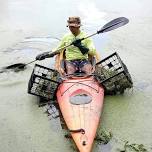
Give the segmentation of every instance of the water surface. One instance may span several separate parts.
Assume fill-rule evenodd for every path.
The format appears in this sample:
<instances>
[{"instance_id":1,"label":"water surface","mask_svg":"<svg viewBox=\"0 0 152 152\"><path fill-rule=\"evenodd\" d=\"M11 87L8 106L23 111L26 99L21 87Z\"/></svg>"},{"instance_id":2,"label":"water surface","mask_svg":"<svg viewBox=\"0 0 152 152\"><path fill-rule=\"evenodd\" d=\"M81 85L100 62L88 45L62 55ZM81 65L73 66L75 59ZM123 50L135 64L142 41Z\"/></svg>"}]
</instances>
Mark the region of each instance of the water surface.
<instances>
[{"instance_id":1,"label":"water surface","mask_svg":"<svg viewBox=\"0 0 152 152\"><path fill-rule=\"evenodd\" d=\"M6 1L2 0L0 3L0 52L0 63L1 67L20 62L27 63L35 59L35 56L39 53L50 50L55 47L62 35L67 32L66 23L67 18L72 15L81 16L83 25L82 28L90 34L101 28L104 24L113 19L122 16L129 18L130 22L129 24L116 30L103 35L99 35L93 38L97 48L103 58L116 51L127 66L132 76L134 83L134 89L126 92L124 95L114 96L108 96L105 98L104 107L101 119L102 119L100 126L113 134L113 138L109 145L95 145L93 152L115 152L122 148L126 140L131 143L144 144L146 148L152 151L152 104L152 59L152 41L151 37L152 33L152 5L150 0L140 1L142 0L106 1L77 0L71 1L67 0L61 1L57 0L54 2L47 0L25 0L8 0ZM27 94L27 86L34 64L30 64L25 71L17 73L9 71L0 74L0 97L1 101L0 108L0 151L7 152L22 152L26 151L33 152L61 152L73 151L70 142L64 138L64 134L62 130L58 119L50 121L44 113L43 108L38 108L37 103L37 98ZM37 62L43 65L47 65L53 67L53 60L47 59L45 61Z\"/></svg>"}]
</instances>

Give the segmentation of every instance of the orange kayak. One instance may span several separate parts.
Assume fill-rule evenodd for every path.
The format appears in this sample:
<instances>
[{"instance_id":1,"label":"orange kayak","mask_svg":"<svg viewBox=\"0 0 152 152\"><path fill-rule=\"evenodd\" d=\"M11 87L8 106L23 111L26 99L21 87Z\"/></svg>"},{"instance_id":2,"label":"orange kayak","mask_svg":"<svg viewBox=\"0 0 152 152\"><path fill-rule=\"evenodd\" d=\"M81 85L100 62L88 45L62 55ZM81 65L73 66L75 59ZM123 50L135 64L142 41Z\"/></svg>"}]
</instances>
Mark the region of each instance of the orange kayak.
<instances>
[{"instance_id":1,"label":"orange kayak","mask_svg":"<svg viewBox=\"0 0 152 152\"><path fill-rule=\"evenodd\" d=\"M92 147L93 143L99 123L100 118L102 110L103 103L104 97L104 90L103 88L92 75L88 77L77 77L69 78L63 81L64 82L59 85L57 92L57 100L64 119L67 126L69 130L76 145L80 152L91 152Z\"/></svg>"}]
</instances>

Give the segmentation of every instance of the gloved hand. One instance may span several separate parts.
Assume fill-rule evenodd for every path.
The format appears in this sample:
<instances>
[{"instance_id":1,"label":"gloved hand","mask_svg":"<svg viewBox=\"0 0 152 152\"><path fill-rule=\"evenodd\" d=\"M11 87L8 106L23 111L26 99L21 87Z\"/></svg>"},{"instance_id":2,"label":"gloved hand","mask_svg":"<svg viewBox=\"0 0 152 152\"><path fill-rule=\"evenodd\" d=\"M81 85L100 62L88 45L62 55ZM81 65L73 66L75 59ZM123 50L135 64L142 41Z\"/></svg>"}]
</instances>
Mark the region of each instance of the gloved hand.
<instances>
[{"instance_id":1,"label":"gloved hand","mask_svg":"<svg viewBox=\"0 0 152 152\"><path fill-rule=\"evenodd\" d=\"M74 41L73 40L72 44L80 49L80 50L83 55L87 53L89 50L90 49L86 48L83 44L82 46L81 39L78 39Z\"/></svg>"},{"instance_id":2,"label":"gloved hand","mask_svg":"<svg viewBox=\"0 0 152 152\"><path fill-rule=\"evenodd\" d=\"M36 60L42 60L46 58L48 56L49 52L46 52L42 53L36 56Z\"/></svg>"},{"instance_id":3,"label":"gloved hand","mask_svg":"<svg viewBox=\"0 0 152 152\"><path fill-rule=\"evenodd\" d=\"M71 43L73 44L73 45L77 47L80 45L81 45L81 39L77 39Z\"/></svg>"},{"instance_id":4,"label":"gloved hand","mask_svg":"<svg viewBox=\"0 0 152 152\"><path fill-rule=\"evenodd\" d=\"M45 53L42 53L36 56L36 60L42 60L46 58L52 57L58 53L54 52L51 52L53 53L47 52L43 52Z\"/></svg>"}]
</instances>

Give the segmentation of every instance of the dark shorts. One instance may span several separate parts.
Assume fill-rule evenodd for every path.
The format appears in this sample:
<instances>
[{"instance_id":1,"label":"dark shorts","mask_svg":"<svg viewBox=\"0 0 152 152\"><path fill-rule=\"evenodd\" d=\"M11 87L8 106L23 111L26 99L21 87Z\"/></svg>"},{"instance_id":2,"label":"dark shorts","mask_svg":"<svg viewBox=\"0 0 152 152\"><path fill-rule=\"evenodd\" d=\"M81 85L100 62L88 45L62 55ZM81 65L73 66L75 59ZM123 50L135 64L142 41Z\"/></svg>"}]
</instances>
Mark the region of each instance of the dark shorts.
<instances>
[{"instance_id":1,"label":"dark shorts","mask_svg":"<svg viewBox=\"0 0 152 152\"><path fill-rule=\"evenodd\" d=\"M86 60L73 60L69 61L66 61L66 63L69 63L73 65L77 70L81 69L84 65L89 64L90 64L90 61Z\"/></svg>"},{"instance_id":2,"label":"dark shorts","mask_svg":"<svg viewBox=\"0 0 152 152\"><path fill-rule=\"evenodd\" d=\"M79 72L77 73L82 72L88 74L88 75L92 73L92 65L90 61L86 60L74 60L70 61L65 61L66 69L65 69L67 74L71 74L75 73Z\"/></svg>"}]
</instances>

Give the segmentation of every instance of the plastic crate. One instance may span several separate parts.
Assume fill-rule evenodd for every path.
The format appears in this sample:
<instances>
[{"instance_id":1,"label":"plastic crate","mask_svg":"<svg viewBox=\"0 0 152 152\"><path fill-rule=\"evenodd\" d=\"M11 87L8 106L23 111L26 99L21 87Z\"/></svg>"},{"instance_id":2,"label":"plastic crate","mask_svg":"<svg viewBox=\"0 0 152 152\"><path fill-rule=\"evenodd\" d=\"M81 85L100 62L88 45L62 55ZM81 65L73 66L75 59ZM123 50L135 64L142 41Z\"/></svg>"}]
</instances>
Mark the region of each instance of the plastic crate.
<instances>
[{"instance_id":1,"label":"plastic crate","mask_svg":"<svg viewBox=\"0 0 152 152\"><path fill-rule=\"evenodd\" d=\"M108 94L115 94L119 92L119 93L123 93L125 89L130 88L132 88L133 84L132 79L126 66L122 61L118 54L116 52L112 54L96 64L97 65L95 73L96 73L98 81L105 87L105 93Z\"/></svg>"},{"instance_id":2,"label":"plastic crate","mask_svg":"<svg viewBox=\"0 0 152 152\"><path fill-rule=\"evenodd\" d=\"M55 98L56 91L59 84L60 83L56 80L58 80L59 74L56 70L51 69L37 64L35 64L35 66L31 75L28 85L28 93L34 95L41 97L47 100L54 100Z\"/></svg>"}]
</instances>

